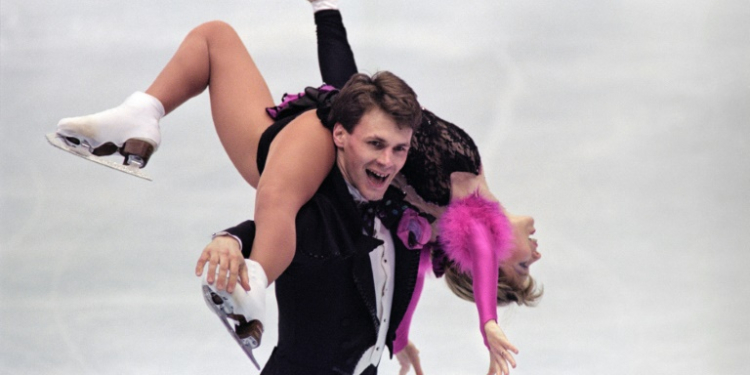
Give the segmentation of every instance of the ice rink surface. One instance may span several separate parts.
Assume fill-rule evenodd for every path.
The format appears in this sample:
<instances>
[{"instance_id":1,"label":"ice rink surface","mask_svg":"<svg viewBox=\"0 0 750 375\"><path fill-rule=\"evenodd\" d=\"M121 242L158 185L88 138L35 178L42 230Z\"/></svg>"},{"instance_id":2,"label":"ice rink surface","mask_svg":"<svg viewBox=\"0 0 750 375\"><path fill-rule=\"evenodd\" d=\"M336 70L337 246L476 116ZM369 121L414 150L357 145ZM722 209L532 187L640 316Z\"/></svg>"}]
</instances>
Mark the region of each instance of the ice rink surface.
<instances>
[{"instance_id":1,"label":"ice rink surface","mask_svg":"<svg viewBox=\"0 0 750 375\"><path fill-rule=\"evenodd\" d=\"M622 375L627 374L747 374L750 355L750 67L750 3L741 0L635 1L584 0L558 1L342 1L342 11L361 71L392 70L407 80L419 94L422 104L467 130L479 144L491 187L509 210L535 216L542 259L532 270L546 292L537 308L501 308L500 325L521 351L514 374ZM51 148L44 138L60 118L91 113L118 105L129 93L146 88L189 30L203 22L219 18L235 26L267 79L275 98L319 83L311 7L301 0L184 1L4 0L0 4L0 130L0 370L2 374L202 374L257 373L204 304L192 268L211 233L252 217L254 192L231 166L213 129L207 94L192 100L162 121L163 144L146 170L155 180L148 183ZM441 280L428 279L412 330L427 374L486 374L488 363L473 306L452 296ZM275 341L275 329L269 329L259 356L264 363ZM397 374L397 362L383 357L381 374Z\"/></svg>"}]
</instances>

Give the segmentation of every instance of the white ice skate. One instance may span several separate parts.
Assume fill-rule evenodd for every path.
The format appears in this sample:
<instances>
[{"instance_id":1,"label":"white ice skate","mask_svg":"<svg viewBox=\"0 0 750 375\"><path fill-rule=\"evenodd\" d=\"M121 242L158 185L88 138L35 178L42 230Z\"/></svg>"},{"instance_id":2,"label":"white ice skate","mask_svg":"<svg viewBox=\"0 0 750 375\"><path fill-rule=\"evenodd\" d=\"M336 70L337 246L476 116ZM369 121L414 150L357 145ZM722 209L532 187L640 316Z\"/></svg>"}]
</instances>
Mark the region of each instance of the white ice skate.
<instances>
[{"instance_id":1,"label":"white ice skate","mask_svg":"<svg viewBox=\"0 0 750 375\"><path fill-rule=\"evenodd\" d=\"M46 138L53 146L102 165L149 180L151 179L140 170L146 165L150 157L160 144L160 132L158 122L164 115L164 109L161 103L153 96L140 92L136 92L126 99L124 103L117 107L91 115L63 119L59 121L56 133L47 134ZM113 154L118 151L125 159L122 164L105 157Z\"/></svg>"},{"instance_id":2,"label":"white ice skate","mask_svg":"<svg viewBox=\"0 0 750 375\"><path fill-rule=\"evenodd\" d=\"M206 303L218 317L255 366L260 370L260 366L251 351L260 346L262 335L264 330L265 312L265 290L267 286L267 278L260 264L254 261L246 259L250 281L251 291L247 292L238 285L232 293L217 290L214 285L208 284L204 274L202 285L202 290Z\"/></svg>"}]
</instances>

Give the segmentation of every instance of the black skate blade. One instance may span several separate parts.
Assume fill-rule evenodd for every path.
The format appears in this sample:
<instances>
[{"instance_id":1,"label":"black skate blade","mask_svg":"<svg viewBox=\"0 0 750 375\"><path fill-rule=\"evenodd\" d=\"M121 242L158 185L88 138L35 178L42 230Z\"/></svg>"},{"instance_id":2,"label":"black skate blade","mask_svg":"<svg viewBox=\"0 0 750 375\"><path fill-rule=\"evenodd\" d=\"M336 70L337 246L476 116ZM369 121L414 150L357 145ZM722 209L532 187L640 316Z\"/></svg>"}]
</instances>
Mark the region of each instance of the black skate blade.
<instances>
[{"instance_id":1,"label":"black skate blade","mask_svg":"<svg viewBox=\"0 0 750 375\"><path fill-rule=\"evenodd\" d=\"M235 331L233 326L229 324L229 317L227 317L226 313L213 302L212 296L212 291L209 286L203 284L202 288L204 299L209 308L220 318L220 320L230 334L235 340L258 370L262 370L259 365L252 352L252 349L243 344L241 340Z\"/></svg>"},{"instance_id":2,"label":"black skate blade","mask_svg":"<svg viewBox=\"0 0 750 375\"><path fill-rule=\"evenodd\" d=\"M138 167L125 165L108 159L91 154L85 147L73 147L69 145L56 133L50 133L46 135L47 141L54 147L96 163L145 180L152 181L150 177L141 171Z\"/></svg>"}]
</instances>

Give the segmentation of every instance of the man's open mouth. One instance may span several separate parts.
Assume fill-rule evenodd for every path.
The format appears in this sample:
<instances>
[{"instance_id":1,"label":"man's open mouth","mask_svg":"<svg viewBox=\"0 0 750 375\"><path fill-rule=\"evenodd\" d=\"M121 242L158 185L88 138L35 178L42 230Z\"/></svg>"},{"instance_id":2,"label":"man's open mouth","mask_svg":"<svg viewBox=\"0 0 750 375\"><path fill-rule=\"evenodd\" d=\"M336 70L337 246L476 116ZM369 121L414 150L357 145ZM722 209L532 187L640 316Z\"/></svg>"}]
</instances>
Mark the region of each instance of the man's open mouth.
<instances>
[{"instance_id":1,"label":"man's open mouth","mask_svg":"<svg viewBox=\"0 0 750 375\"><path fill-rule=\"evenodd\" d=\"M373 180L378 184L381 184L385 182L388 176L387 174L385 175L377 173L368 169L367 168L366 172L369 178Z\"/></svg>"}]
</instances>

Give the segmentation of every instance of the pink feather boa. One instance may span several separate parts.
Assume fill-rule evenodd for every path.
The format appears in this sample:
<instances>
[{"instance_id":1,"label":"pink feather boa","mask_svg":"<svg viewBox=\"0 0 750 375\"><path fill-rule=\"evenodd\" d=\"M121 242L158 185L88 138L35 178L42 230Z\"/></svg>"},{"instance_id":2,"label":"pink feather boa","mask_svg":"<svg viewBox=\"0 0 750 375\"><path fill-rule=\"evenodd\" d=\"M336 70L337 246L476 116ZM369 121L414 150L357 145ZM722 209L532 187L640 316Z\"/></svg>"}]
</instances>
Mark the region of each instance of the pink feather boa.
<instances>
[{"instance_id":1,"label":"pink feather boa","mask_svg":"<svg viewBox=\"0 0 750 375\"><path fill-rule=\"evenodd\" d=\"M439 224L441 244L448 257L454 261L462 272L471 273L472 255L473 256L471 234L473 225L483 225L488 229L493 248L497 251L499 261L507 259L510 255L513 243L513 229L507 217L503 212L498 202L493 202L481 197L477 192L467 197L450 203L441 218Z\"/></svg>"}]
</instances>

